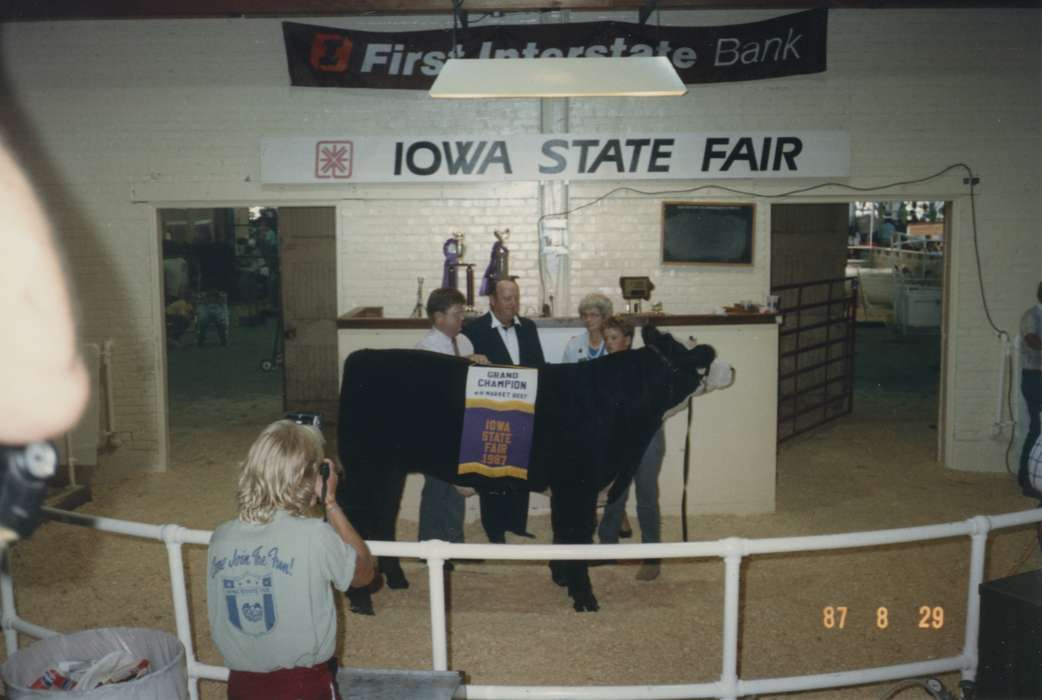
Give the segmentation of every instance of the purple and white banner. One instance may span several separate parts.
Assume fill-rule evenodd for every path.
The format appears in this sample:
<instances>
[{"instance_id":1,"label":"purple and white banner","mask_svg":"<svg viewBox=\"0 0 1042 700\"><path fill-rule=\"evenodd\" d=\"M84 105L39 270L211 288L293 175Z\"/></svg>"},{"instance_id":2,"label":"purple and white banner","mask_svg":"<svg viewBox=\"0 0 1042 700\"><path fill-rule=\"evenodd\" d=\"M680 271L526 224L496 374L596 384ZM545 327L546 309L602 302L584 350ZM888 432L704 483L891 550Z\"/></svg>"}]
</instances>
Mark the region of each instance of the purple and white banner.
<instances>
[{"instance_id":1,"label":"purple and white banner","mask_svg":"<svg viewBox=\"0 0 1042 700\"><path fill-rule=\"evenodd\" d=\"M458 474L477 474L492 478L509 477L526 480L531 451L538 380L538 369L501 366L473 366L468 369L463 429L460 448Z\"/></svg>"}]
</instances>

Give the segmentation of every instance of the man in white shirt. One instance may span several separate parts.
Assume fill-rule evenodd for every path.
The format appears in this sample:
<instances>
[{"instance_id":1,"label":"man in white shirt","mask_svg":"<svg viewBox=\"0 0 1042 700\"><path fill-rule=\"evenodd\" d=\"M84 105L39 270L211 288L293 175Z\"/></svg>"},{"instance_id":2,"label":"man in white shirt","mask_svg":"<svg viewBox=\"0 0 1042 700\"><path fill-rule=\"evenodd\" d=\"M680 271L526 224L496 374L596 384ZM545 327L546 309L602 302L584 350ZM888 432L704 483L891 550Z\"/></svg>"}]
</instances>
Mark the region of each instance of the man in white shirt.
<instances>
[{"instance_id":1,"label":"man in white shirt","mask_svg":"<svg viewBox=\"0 0 1042 700\"><path fill-rule=\"evenodd\" d=\"M469 338L461 333L464 317L464 309L465 299L460 291L449 287L432 290L427 302L426 309L428 316L432 323L432 329L416 344L416 349L427 350L444 354L460 356L480 364L488 364L488 359L482 355L475 354L473 346Z\"/></svg>"},{"instance_id":2,"label":"man in white shirt","mask_svg":"<svg viewBox=\"0 0 1042 700\"><path fill-rule=\"evenodd\" d=\"M465 299L459 290L451 288L440 288L432 291L427 301L426 310L433 327L416 345L416 349L463 357L479 364L488 364L488 359L484 355L476 354L469 338L461 333L464 316ZM463 492L451 483L427 475L421 495L418 540L440 539L444 541L460 543L464 541L463 530L465 510L465 497ZM466 489L466 495L472 495L474 490ZM448 561L446 568L453 568Z\"/></svg>"},{"instance_id":3,"label":"man in white shirt","mask_svg":"<svg viewBox=\"0 0 1042 700\"><path fill-rule=\"evenodd\" d=\"M1021 392L1027 404L1029 419L1029 429L1022 449L1018 474L1018 480L1025 495L1042 498L1041 494L1030 484L1028 470L1029 457L1033 446L1040 434L1040 410L1042 410L1042 283L1039 283L1036 295L1038 303L1029 308L1022 316L1020 325L1021 343Z\"/></svg>"}]
</instances>

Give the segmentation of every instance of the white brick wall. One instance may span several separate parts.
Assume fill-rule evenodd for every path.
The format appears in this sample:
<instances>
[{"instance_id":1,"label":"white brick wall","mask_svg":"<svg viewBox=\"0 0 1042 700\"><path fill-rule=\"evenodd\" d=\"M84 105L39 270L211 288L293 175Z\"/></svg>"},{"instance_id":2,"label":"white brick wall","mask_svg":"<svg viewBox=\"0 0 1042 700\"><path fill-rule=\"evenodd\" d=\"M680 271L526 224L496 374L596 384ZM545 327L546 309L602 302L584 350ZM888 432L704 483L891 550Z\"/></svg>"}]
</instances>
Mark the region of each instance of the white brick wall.
<instances>
[{"instance_id":1,"label":"white brick wall","mask_svg":"<svg viewBox=\"0 0 1042 700\"><path fill-rule=\"evenodd\" d=\"M20 23L0 25L0 55L5 83L0 118L49 204L64 241L81 304L85 340L115 339L117 427L125 444L105 461L120 468L162 468L164 400L156 207L197 205L326 203L338 205L339 308L381 304L390 315L408 314L415 301L415 277L425 276L428 290L440 277L440 244L452 231L464 231L480 275L495 228L510 227L513 270L523 276L524 305L535 308L537 189L534 183L489 186L294 188L260 186L259 142L262 137L426 132L525 133L539 130L538 101L432 102L421 92L319 90L289 87L278 20L229 20ZM1040 20L1038 10L844 10L830 12L829 70L825 74L739 84L693 86L684 99L585 99L570 103L570 129L585 132L626 130L698 131L782 128L848 130L853 150L851 185L867 186L922 177L955 162L968 162L982 178L977 207L985 288L997 324L1011 330L1042 275L1040 231ZM640 198L626 194L586 209L571 218L572 298L558 308L574 308L581 295L598 288L618 299L614 279L622 273L651 274L668 312L701 311L734 299L761 299L769 286L769 200L758 197L755 265L747 270L662 269L658 264L659 201L679 196ZM996 341L984 318L977 288L966 191L958 172L937 180L888 190L880 195L954 200L945 446L948 467L1001 471L1004 441L990 438ZM319 18L312 23L371 29L448 27L446 18ZM751 21L771 12L663 12L662 23L692 25ZM580 183L571 188L572 206L583 204L619 183ZM792 183L725 183L767 194L787 191ZM572 14L572 22L611 17L632 21L636 13ZM848 195L836 190L785 201L831 201ZM669 182L642 188L671 189L700 184ZM698 197L719 199L733 196L710 189ZM536 21L534 16L507 16L506 22Z\"/></svg>"}]
</instances>

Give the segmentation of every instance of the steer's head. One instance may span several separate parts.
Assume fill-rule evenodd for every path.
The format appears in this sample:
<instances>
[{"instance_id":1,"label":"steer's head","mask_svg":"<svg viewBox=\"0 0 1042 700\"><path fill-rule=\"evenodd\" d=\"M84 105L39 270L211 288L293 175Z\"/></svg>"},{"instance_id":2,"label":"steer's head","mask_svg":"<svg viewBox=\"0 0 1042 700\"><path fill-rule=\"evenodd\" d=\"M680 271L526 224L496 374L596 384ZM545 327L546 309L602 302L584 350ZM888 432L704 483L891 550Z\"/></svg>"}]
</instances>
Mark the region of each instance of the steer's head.
<instances>
[{"instance_id":1,"label":"steer's head","mask_svg":"<svg viewBox=\"0 0 1042 700\"><path fill-rule=\"evenodd\" d=\"M672 408L683 402L686 398L694 393L701 394L716 389L729 387L734 379L734 371L728 364L717 359L715 349L709 345L697 345L690 349L667 333L663 333L651 325L646 325L641 332L645 347L649 348L662 361L661 371L665 373L663 385L667 392L662 398L666 409Z\"/></svg>"}]
</instances>

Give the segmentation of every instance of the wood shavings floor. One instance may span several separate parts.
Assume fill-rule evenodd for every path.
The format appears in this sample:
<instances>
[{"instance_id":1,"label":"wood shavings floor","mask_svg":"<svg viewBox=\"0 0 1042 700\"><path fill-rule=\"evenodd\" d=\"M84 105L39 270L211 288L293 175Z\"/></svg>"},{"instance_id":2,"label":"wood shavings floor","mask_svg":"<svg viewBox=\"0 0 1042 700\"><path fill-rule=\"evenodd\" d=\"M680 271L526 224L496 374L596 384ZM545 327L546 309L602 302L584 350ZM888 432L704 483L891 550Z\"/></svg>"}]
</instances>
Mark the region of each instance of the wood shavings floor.
<instances>
[{"instance_id":1,"label":"wood shavings floor","mask_svg":"<svg viewBox=\"0 0 1042 700\"><path fill-rule=\"evenodd\" d=\"M448 579L450 664L475 684L623 684L709 682L718 676L721 659L723 564L717 560L664 561L660 578L652 582L635 581L636 564L598 567L590 573L602 610L594 614L573 614L565 591L551 583L546 564L460 564ZM956 655L962 649L969 542L963 538L935 543L746 559L743 566L739 672L746 679L826 672ZM704 515L688 519L692 540L820 534L930 524L1035 507L1008 475L946 471L934 461L936 398L870 396L857 402L854 415L784 444L779 450L776 513L752 516ZM62 632L105 626L126 625L175 630L165 552L160 544L49 523L12 551L18 613L30 621ZM171 470L94 486L94 501L79 511L148 523L175 523L206 530L235 515L236 466L263 425L281 412L279 400L260 393L237 399L208 399L179 414L173 435ZM384 590L375 596L375 618L340 612L340 658L348 666L428 669L431 660L426 571L419 562L404 563L413 586L407 591ZM1018 528L990 536L985 580L1038 569L1042 564L1033 528ZM185 554L197 654L203 662L221 664L205 625L205 549L191 546ZM894 683L790 695L786 698L880 698ZM843 629L825 627L822 611L828 606L848 609ZM943 610L943 625L918 627L923 607ZM665 541L680 540L680 518L666 517L662 526ZM539 543L551 541L548 517L530 521ZM203 682L202 698L224 698L224 684ZM402 521L400 539L415 538L415 522ZM478 524L467 530L468 541L485 542ZM952 691L959 678L951 673L941 678ZM926 697L914 688L896 697ZM876 624L885 606L887 627Z\"/></svg>"}]
</instances>

